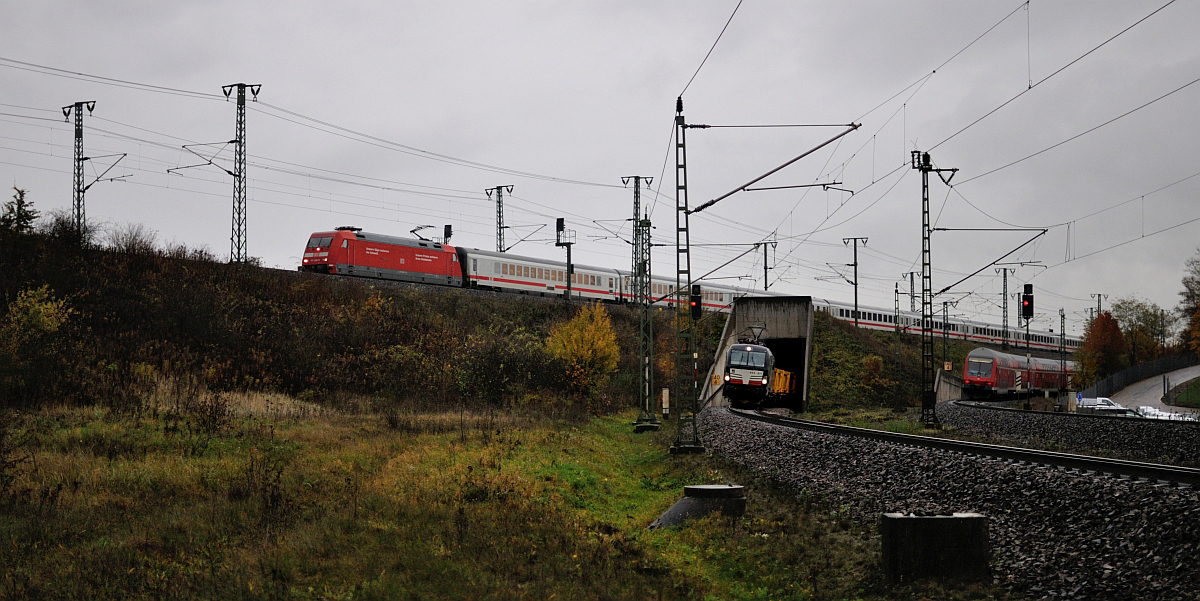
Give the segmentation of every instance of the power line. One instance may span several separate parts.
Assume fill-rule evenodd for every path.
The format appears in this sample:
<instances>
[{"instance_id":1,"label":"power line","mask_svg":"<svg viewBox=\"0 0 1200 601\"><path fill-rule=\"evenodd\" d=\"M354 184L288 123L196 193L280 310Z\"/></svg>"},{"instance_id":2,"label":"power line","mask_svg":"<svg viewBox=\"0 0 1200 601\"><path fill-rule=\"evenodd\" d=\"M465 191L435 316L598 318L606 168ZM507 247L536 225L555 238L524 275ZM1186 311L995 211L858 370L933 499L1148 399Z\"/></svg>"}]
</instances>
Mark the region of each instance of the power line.
<instances>
[{"instance_id":1,"label":"power line","mask_svg":"<svg viewBox=\"0 0 1200 601\"><path fill-rule=\"evenodd\" d=\"M1050 74L1036 82L996 107L936 144L929 148L929 152L934 150L980 122L1051 78L1057 75L1115 39L1156 14L1175 2L1177 0L1169 0L1168 2L1141 19L1122 30Z\"/></svg>"},{"instance_id":2,"label":"power line","mask_svg":"<svg viewBox=\"0 0 1200 601\"><path fill-rule=\"evenodd\" d=\"M616 188L621 186L551 176L501 167L424 150L354 130L267 103L258 104L290 116L336 130L332 131L306 123L260 111L272 117L334 135L365 143L375 142L383 147L460 166L531 178L550 182ZM225 100L222 95L199 92L89 74L0 57L0 66L30 71L42 74L93 82L125 88L213 100Z\"/></svg>"},{"instance_id":3,"label":"power line","mask_svg":"<svg viewBox=\"0 0 1200 601\"><path fill-rule=\"evenodd\" d=\"M733 11L714 42L696 70L683 89L677 96L683 96L702 68L720 40L742 4L742 0L739 0Z\"/></svg>"},{"instance_id":4,"label":"power line","mask_svg":"<svg viewBox=\"0 0 1200 601\"><path fill-rule=\"evenodd\" d=\"M939 70L956 58L1009 18L1024 6L1028 5L1028 0L1024 0L1016 8L972 41L927 74L918 79L854 120L855 121L862 121L870 114L889 103L909 89L927 80Z\"/></svg>"},{"instance_id":5,"label":"power line","mask_svg":"<svg viewBox=\"0 0 1200 601\"><path fill-rule=\"evenodd\" d=\"M1029 155L960 182L959 186L994 173L1012 166L1068 143L1134 113L1199 82L1199 77L1177 88L1139 106L1071 137Z\"/></svg>"},{"instance_id":6,"label":"power line","mask_svg":"<svg viewBox=\"0 0 1200 601\"><path fill-rule=\"evenodd\" d=\"M79 80L95 82L118 87L142 90L212 100L224 100L221 95L167 87L99 76L16 60L0 56L0 66L29 71Z\"/></svg>"},{"instance_id":7,"label":"power line","mask_svg":"<svg viewBox=\"0 0 1200 601\"><path fill-rule=\"evenodd\" d=\"M501 167L454 157L425 150L361 132L308 116L264 102L258 104L276 111L335 130L331 131L294 120L264 112L263 113L278 119L348 139L408 154L455 165L552 182L610 188L621 188L616 185L557 177Z\"/></svg>"}]
</instances>

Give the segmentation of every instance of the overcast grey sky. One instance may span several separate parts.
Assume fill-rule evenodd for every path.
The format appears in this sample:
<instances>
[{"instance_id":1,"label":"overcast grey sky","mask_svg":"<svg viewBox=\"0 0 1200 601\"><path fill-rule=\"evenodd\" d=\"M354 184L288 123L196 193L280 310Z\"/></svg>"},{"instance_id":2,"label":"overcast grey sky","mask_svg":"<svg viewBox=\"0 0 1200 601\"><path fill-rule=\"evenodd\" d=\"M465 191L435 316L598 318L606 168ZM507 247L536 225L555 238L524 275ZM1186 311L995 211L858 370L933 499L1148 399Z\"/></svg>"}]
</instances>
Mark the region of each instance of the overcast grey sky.
<instances>
[{"instance_id":1,"label":"overcast grey sky","mask_svg":"<svg viewBox=\"0 0 1200 601\"><path fill-rule=\"evenodd\" d=\"M87 216L107 227L137 221L158 232L159 239L229 253L232 178L211 166L168 175L166 169L198 162L179 146L231 140L236 107L219 95L225 83L261 83L260 101L248 110L249 252L271 266L293 268L309 233L345 224L399 236L420 225L454 224L455 244L494 250L495 210L483 189L515 185L506 205L507 243L545 226L511 253L562 258L552 239L555 216L578 232L577 262L628 269L632 191L620 188L622 175L651 176L664 195L645 193L658 242L673 242L673 166L667 162L675 103L738 2L119 2L3 1L0 74L0 180L23 189L41 211L70 208L72 132L59 107L95 99L95 113L85 119L85 155L129 154L109 175L130 175L122 182L98 182L87 193ZM776 186L835 181L855 194L818 188L740 193L693 217L693 243L779 242L768 259L772 290L850 301L845 237L868 237L860 256L861 304L891 308L894 284L920 260L920 175L907 166L911 149L929 150L937 167L958 167L953 191L935 178L930 193L938 228L1050 227L1047 235L1010 257L1046 267L1021 267L1010 280L1010 291L1031 280L1038 294L1038 327L1058 326L1058 308L1066 308L1071 333L1078 333L1093 293L1136 297L1174 308L1185 261L1200 246L1200 82L1200 46L1195 35L1200 2L1167 1L897 2L784 2L746 0L683 98L689 124L863 124L859 130L758 184ZM689 188L693 206L724 193L826 140L837 128L688 130ZM1023 232L938 232L933 237L934 287L940 290L1029 239ZM1001 280L991 268L957 287L961 315L998 322ZM754 252L716 274L762 288L763 257ZM695 271L702 274L742 252L738 247L703 247L695 250ZM673 251L656 249L655 273L673 274ZM199 93L210 97L96 80L90 75ZM225 147L216 162L229 165L233 147ZM14 61L85 74L74 77Z\"/></svg>"}]
</instances>

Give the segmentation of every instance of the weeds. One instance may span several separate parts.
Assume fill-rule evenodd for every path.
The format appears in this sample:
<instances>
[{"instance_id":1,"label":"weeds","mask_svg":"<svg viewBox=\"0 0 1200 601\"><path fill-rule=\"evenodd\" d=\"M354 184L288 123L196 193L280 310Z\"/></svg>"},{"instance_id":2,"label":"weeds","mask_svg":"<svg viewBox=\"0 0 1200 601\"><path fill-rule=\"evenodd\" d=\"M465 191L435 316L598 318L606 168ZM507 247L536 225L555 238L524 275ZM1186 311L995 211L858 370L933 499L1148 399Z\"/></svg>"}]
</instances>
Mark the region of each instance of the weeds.
<instances>
[{"instance_id":1,"label":"weeds","mask_svg":"<svg viewBox=\"0 0 1200 601\"><path fill-rule=\"evenodd\" d=\"M14 431L18 426L19 422L18 415L15 411L7 410L0 410L0 506L12 508L20 495L15 487L19 468L30 460L29 452L22 448L23 444L14 438Z\"/></svg>"},{"instance_id":2,"label":"weeds","mask_svg":"<svg viewBox=\"0 0 1200 601\"><path fill-rule=\"evenodd\" d=\"M229 423L210 437L193 416L164 412L131 416L81 408L44 410L15 429L38 460L38 470L16 469L13 486L31 492L21 498L23 510L0 513L0 561L6 568L0 583L0 599L126 597L192 599L294 598L499 598L668 599L701 598L740 599L880 598L873 565L878 542L849 522L845 509L826 505L818 494L775 489L710 456L670 457L671 431L632 435L629 415L586 421L555 422L512 415L406 413L412 428L392 430L377 414L343 414L274 423L247 412L263 401L252 395L229 394ZM749 507L744 518L733 520L717 516L651 532L644 528L679 496L685 483L746 482ZM205 453L182 454L187 444L207 444ZM104 448L138 449L118 452L111 461ZM460 422L471 435L462 442Z\"/></svg>"}]
</instances>

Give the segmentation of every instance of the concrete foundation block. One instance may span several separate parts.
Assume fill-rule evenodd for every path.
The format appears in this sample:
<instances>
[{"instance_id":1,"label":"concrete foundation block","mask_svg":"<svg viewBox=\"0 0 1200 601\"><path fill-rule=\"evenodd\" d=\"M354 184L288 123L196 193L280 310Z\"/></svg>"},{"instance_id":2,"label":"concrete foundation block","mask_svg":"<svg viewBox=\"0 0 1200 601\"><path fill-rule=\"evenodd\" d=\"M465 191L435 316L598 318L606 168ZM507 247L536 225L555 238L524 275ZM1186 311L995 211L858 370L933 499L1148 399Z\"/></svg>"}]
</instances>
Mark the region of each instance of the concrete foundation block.
<instances>
[{"instance_id":1,"label":"concrete foundation block","mask_svg":"<svg viewBox=\"0 0 1200 601\"><path fill-rule=\"evenodd\" d=\"M991 577L989 564L990 554L987 516L974 513L957 513L949 515L917 515L897 513L884 513L881 521L882 553L882 566L886 580L891 583L897 583L923 579L973 581L987 580Z\"/></svg>"},{"instance_id":2,"label":"concrete foundation block","mask_svg":"<svg viewBox=\"0 0 1200 601\"><path fill-rule=\"evenodd\" d=\"M743 486L737 485L694 485L685 487L685 496L677 502L650 525L649 529L676 525L688 519L700 517L718 511L726 517L739 517L744 514L746 503Z\"/></svg>"}]
</instances>

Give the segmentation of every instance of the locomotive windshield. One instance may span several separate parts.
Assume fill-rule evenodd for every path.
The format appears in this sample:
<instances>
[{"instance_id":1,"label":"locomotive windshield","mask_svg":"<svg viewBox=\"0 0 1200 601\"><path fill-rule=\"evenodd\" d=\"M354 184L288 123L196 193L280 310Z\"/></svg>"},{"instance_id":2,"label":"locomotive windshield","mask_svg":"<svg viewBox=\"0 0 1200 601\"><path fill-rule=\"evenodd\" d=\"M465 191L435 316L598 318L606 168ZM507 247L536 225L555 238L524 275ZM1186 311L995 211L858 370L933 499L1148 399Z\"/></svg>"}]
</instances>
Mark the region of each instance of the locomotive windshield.
<instances>
[{"instance_id":1,"label":"locomotive windshield","mask_svg":"<svg viewBox=\"0 0 1200 601\"><path fill-rule=\"evenodd\" d=\"M974 358L968 360L968 366L967 375L974 377L990 377L992 374L992 369L993 361L990 359L972 359Z\"/></svg>"},{"instance_id":2,"label":"locomotive windshield","mask_svg":"<svg viewBox=\"0 0 1200 601\"><path fill-rule=\"evenodd\" d=\"M311 248L320 247L326 247L330 245L333 237L312 237L308 242L307 247Z\"/></svg>"},{"instance_id":3,"label":"locomotive windshield","mask_svg":"<svg viewBox=\"0 0 1200 601\"><path fill-rule=\"evenodd\" d=\"M730 367L765 369L767 362L767 354L764 352L749 351L734 348L730 352L728 363Z\"/></svg>"}]
</instances>

